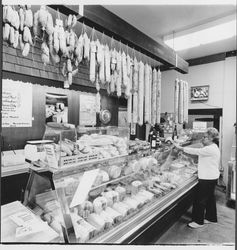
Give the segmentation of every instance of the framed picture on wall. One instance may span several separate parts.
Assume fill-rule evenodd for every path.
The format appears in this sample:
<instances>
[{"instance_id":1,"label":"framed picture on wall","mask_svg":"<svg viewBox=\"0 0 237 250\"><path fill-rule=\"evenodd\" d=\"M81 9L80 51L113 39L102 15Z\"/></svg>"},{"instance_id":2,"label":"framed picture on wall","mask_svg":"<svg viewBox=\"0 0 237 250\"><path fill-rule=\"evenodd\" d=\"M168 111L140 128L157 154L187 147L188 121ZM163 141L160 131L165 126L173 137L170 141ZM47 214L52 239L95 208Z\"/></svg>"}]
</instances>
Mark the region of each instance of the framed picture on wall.
<instances>
[{"instance_id":1,"label":"framed picture on wall","mask_svg":"<svg viewBox=\"0 0 237 250\"><path fill-rule=\"evenodd\" d=\"M191 87L191 101L204 101L208 100L209 96L209 85L206 85L202 86L195 86Z\"/></svg>"}]
</instances>

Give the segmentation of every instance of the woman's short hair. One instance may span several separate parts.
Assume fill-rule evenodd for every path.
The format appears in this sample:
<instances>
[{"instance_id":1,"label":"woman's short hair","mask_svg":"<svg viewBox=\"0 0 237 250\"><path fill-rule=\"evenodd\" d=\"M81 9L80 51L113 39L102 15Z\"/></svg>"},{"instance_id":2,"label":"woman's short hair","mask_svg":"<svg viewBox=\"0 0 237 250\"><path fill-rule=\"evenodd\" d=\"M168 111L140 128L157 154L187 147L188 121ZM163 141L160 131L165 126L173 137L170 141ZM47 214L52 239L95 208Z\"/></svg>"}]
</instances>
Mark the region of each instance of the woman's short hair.
<instances>
[{"instance_id":1,"label":"woman's short hair","mask_svg":"<svg viewBox=\"0 0 237 250\"><path fill-rule=\"evenodd\" d=\"M208 135L214 139L219 139L219 133L217 129L213 127L211 127L207 128L207 131L206 131Z\"/></svg>"}]
</instances>

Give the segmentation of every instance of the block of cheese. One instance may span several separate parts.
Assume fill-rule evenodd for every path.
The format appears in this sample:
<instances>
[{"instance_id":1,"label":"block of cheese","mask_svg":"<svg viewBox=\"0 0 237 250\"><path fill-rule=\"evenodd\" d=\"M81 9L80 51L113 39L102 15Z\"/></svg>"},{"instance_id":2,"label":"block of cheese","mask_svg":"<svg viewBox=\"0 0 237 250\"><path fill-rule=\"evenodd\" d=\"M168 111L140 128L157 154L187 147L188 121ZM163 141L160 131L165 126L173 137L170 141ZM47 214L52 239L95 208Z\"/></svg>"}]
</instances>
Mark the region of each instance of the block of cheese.
<instances>
[{"instance_id":1,"label":"block of cheese","mask_svg":"<svg viewBox=\"0 0 237 250\"><path fill-rule=\"evenodd\" d=\"M119 201L121 201L125 198L126 194L126 189L125 188L121 186L117 186L115 189L116 193L117 191L119 195Z\"/></svg>"},{"instance_id":2,"label":"block of cheese","mask_svg":"<svg viewBox=\"0 0 237 250\"><path fill-rule=\"evenodd\" d=\"M120 213L108 206L105 210L105 212L109 214L109 217L110 215L113 219L113 220L115 223L120 222L123 220L123 217L121 213Z\"/></svg>"},{"instance_id":3,"label":"block of cheese","mask_svg":"<svg viewBox=\"0 0 237 250\"><path fill-rule=\"evenodd\" d=\"M121 173L121 168L115 165L111 165L113 166L109 166L108 171L109 176L111 179L115 179L119 177L120 177Z\"/></svg>"},{"instance_id":4,"label":"block of cheese","mask_svg":"<svg viewBox=\"0 0 237 250\"><path fill-rule=\"evenodd\" d=\"M101 210L105 210L107 206L107 199L105 197L101 196L99 197L97 197L93 202L94 211L95 213L99 214L103 211Z\"/></svg>"},{"instance_id":5,"label":"block of cheese","mask_svg":"<svg viewBox=\"0 0 237 250\"><path fill-rule=\"evenodd\" d=\"M112 227L112 226L114 222L112 217L109 213L104 211L103 209L99 215L105 222L105 229Z\"/></svg>"},{"instance_id":6,"label":"block of cheese","mask_svg":"<svg viewBox=\"0 0 237 250\"><path fill-rule=\"evenodd\" d=\"M97 232L102 232L105 228L105 222L98 214L94 213L93 213L89 215L87 219L87 220L90 224L96 228Z\"/></svg>"},{"instance_id":7,"label":"block of cheese","mask_svg":"<svg viewBox=\"0 0 237 250\"><path fill-rule=\"evenodd\" d=\"M129 210L129 208L125 203L119 202L117 202L113 204L112 208L121 214L122 214L123 218L124 217L128 214Z\"/></svg>"}]
</instances>

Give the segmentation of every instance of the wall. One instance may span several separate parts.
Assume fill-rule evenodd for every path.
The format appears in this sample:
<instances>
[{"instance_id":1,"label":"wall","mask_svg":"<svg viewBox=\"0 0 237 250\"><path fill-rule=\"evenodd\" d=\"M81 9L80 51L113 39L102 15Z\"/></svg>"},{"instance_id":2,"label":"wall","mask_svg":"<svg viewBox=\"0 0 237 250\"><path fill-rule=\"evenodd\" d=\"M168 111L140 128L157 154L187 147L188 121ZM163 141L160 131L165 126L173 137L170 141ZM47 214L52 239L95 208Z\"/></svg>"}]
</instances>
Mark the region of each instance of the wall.
<instances>
[{"instance_id":1,"label":"wall","mask_svg":"<svg viewBox=\"0 0 237 250\"><path fill-rule=\"evenodd\" d=\"M185 75L179 73L173 70L162 72L162 89L161 87L162 94L161 111L174 112L174 83L176 76L180 79L188 81L189 86L208 85L210 86L209 91L209 100L203 103L192 103L189 100L189 109L202 109L221 108L223 109L222 136L222 165L224 168L224 180L227 184L227 163L230 158L230 152L234 130L233 125L236 120L236 57L229 57L222 61L189 67L189 73Z\"/></svg>"},{"instance_id":2,"label":"wall","mask_svg":"<svg viewBox=\"0 0 237 250\"><path fill-rule=\"evenodd\" d=\"M8 46L6 42L3 43L3 73L2 78L25 82L29 82L33 84L32 93L33 100L32 109L32 116L34 119L30 128L2 128L2 150L9 150L9 143L15 149L23 149L27 140L35 140L42 139L45 128L45 93L66 94L68 97L68 104L69 108L68 115L68 122L77 125L79 120L79 96L80 92L96 93L95 85L89 81L89 66L85 64L80 64L79 70L78 74L73 77L73 84L69 90L63 88L63 83L64 79L60 71L61 71L62 63L56 65L51 62L50 64L46 66L42 63L40 50L38 44L33 48L27 57L23 57L21 54L20 48L13 48ZM118 106L127 104L125 98L118 98L113 95L108 96L104 86L101 86L101 109L109 109L112 115L111 122L107 125L118 126ZM97 115L97 126L101 125Z\"/></svg>"}]
</instances>

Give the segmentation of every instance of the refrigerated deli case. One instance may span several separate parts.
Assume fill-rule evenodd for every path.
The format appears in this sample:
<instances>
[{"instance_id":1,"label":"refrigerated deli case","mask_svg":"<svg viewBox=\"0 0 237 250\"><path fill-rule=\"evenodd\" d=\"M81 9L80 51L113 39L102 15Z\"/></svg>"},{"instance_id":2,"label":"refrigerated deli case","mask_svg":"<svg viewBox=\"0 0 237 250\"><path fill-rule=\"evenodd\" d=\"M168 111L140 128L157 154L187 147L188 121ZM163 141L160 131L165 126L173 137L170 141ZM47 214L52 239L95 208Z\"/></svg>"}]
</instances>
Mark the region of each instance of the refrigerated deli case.
<instances>
[{"instance_id":1,"label":"refrigerated deli case","mask_svg":"<svg viewBox=\"0 0 237 250\"><path fill-rule=\"evenodd\" d=\"M52 227L61 237L65 243L128 244L151 244L153 233L159 236L159 230L163 229L170 224L170 214L176 214L176 208L186 209L190 204L190 198L197 183L197 167L192 158L177 152L171 147L167 147L154 151L148 150L140 151L130 155L117 156L105 159L94 160L76 165L58 169L49 168L45 169L31 166L30 175L25 194L24 205L30 208Z\"/></svg>"}]
</instances>

